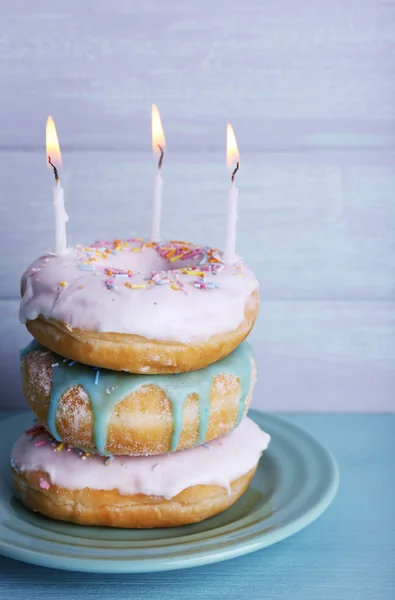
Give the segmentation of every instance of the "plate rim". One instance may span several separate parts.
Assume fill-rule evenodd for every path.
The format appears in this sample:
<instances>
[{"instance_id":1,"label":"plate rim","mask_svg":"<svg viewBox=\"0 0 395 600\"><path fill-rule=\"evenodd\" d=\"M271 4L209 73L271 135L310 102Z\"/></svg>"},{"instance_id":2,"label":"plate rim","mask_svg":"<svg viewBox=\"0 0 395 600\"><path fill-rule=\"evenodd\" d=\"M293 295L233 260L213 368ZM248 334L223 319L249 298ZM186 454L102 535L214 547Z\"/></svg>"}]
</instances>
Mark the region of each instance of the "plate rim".
<instances>
[{"instance_id":1,"label":"plate rim","mask_svg":"<svg viewBox=\"0 0 395 600\"><path fill-rule=\"evenodd\" d=\"M298 436L302 436L312 445L318 447L328 466L324 489L320 493L319 499L305 511L289 522L277 528L248 535L248 527L246 531L247 539L237 540L233 543L225 542L223 546L199 551L181 557L163 556L138 559L132 558L119 558L115 559L89 556L84 560L43 551L14 546L0 537L0 554L27 563L39 566L77 572L124 573L143 573L168 571L196 567L219 562L251 553L279 542L297 533L312 523L324 513L334 499L338 490L340 477L337 463L332 453L311 434L301 427L281 417L252 408L247 415L261 426L260 419L266 419L286 430L290 430ZM24 411L0 421L0 427L23 419L32 414L28 411Z\"/></svg>"}]
</instances>

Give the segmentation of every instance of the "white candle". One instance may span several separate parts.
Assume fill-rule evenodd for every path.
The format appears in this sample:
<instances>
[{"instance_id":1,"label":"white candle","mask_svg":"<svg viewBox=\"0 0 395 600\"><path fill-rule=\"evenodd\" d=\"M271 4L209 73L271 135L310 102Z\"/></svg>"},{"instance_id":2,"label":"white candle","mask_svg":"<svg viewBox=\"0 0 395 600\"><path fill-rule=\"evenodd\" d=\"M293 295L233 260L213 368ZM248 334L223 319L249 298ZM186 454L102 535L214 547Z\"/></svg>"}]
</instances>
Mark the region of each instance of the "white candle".
<instances>
[{"instance_id":1,"label":"white candle","mask_svg":"<svg viewBox=\"0 0 395 600\"><path fill-rule=\"evenodd\" d=\"M226 146L227 160L227 164L232 170L231 186L228 193L226 225L226 231L224 251L224 262L228 264L233 264L236 259L236 239L238 212L238 189L235 185L234 179L239 166L239 155L234 132L232 127L229 123L227 126L227 142Z\"/></svg>"},{"instance_id":2,"label":"white candle","mask_svg":"<svg viewBox=\"0 0 395 600\"><path fill-rule=\"evenodd\" d=\"M53 192L54 221L55 229L55 254L61 254L65 253L67 249L66 234L66 224L68 217L65 211L64 202L64 193L59 180L58 168L61 164L61 154L55 124L52 117L48 117L46 128L46 145L48 161L49 166L53 169L56 183Z\"/></svg>"},{"instance_id":3,"label":"white candle","mask_svg":"<svg viewBox=\"0 0 395 600\"><path fill-rule=\"evenodd\" d=\"M67 251L66 230L66 223L68 220L68 216L65 211L64 202L64 192L58 180L54 188L53 197L55 228L55 253L58 255L63 254Z\"/></svg>"},{"instance_id":4,"label":"white candle","mask_svg":"<svg viewBox=\"0 0 395 600\"><path fill-rule=\"evenodd\" d=\"M159 169L154 179L153 202L153 208L151 226L151 240L156 241L160 241L160 228L161 220L162 198L162 194L163 180Z\"/></svg>"},{"instance_id":5,"label":"white candle","mask_svg":"<svg viewBox=\"0 0 395 600\"><path fill-rule=\"evenodd\" d=\"M152 105L152 142L154 154L158 159L158 171L154 179L153 200L153 204L151 220L151 229L150 236L152 241L159 242L161 238L160 232L161 228L162 197L163 181L161 174L162 160L163 160L164 150L166 144L162 125L158 109L155 105Z\"/></svg>"},{"instance_id":6,"label":"white candle","mask_svg":"<svg viewBox=\"0 0 395 600\"><path fill-rule=\"evenodd\" d=\"M225 263L230 264L235 263L236 253L236 234L238 214L238 190L233 181L228 193L227 211L226 230L224 257Z\"/></svg>"}]
</instances>

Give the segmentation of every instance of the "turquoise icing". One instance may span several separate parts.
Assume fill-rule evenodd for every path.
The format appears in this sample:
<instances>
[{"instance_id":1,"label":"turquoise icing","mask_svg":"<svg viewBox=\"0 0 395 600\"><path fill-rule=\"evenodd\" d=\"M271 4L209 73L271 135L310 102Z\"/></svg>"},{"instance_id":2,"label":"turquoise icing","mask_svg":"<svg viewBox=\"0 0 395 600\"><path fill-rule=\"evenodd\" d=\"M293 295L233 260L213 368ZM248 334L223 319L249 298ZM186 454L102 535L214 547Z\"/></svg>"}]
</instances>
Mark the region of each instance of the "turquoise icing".
<instances>
[{"instance_id":1,"label":"turquoise icing","mask_svg":"<svg viewBox=\"0 0 395 600\"><path fill-rule=\"evenodd\" d=\"M55 439L62 441L56 427L56 416L59 400L66 391L74 386L82 386L90 398L93 415L93 431L96 448L100 454L107 455L106 447L109 420L114 407L128 395L147 385L158 385L164 390L172 405L173 427L171 450L176 451L181 433L184 403L190 394L197 393L199 397L199 429L198 444L204 443L207 431L210 408L210 393L214 377L224 373L233 375L240 380L241 394L236 426L240 423L244 413L246 397L250 388L253 353L248 343L244 342L230 355L204 369L186 373L167 375L151 375L133 374L91 367L77 362L67 361L55 354L53 372L50 406L47 419L49 431ZM21 351L21 358L38 349L47 350L33 341L28 347Z\"/></svg>"}]
</instances>

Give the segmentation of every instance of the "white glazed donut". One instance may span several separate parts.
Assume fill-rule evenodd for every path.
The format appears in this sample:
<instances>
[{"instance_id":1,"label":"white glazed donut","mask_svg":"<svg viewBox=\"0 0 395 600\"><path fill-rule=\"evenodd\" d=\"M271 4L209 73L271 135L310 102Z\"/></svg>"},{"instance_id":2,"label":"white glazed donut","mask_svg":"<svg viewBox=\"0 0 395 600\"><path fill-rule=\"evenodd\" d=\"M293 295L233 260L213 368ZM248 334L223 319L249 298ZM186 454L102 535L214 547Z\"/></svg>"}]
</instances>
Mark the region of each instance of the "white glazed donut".
<instances>
[{"instance_id":1,"label":"white glazed donut","mask_svg":"<svg viewBox=\"0 0 395 600\"><path fill-rule=\"evenodd\" d=\"M229 354L247 337L256 319L259 306L258 283L252 271L241 261L231 265L224 264L221 251L184 242L150 243L134 238L126 241L100 242L88 247L78 246L59 256L48 254L39 258L27 269L22 278L22 297L20 317L34 337L42 344L61 355L83 363L105 368L140 373L176 373L203 368Z\"/></svg>"},{"instance_id":2,"label":"white glazed donut","mask_svg":"<svg viewBox=\"0 0 395 600\"><path fill-rule=\"evenodd\" d=\"M74 450L65 444L59 444L48 434L34 427L26 432L15 444L12 452L11 463L14 482L23 503L29 508L52 518L84 524L134 528L167 527L199 521L223 511L236 501L245 490L253 477L261 454L268 446L271 437L246 417L237 429L223 437L198 447L166 455L147 457L118 456L111 459Z\"/></svg>"}]
</instances>

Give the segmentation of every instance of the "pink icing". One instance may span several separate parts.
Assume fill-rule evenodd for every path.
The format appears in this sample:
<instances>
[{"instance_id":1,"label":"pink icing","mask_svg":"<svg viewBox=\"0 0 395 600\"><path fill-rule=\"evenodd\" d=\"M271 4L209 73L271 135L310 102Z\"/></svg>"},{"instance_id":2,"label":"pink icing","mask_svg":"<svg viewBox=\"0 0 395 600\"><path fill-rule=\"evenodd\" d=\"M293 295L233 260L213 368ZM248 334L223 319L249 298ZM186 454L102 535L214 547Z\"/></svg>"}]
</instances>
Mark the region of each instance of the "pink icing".
<instances>
[{"instance_id":1,"label":"pink icing","mask_svg":"<svg viewBox=\"0 0 395 600\"><path fill-rule=\"evenodd\" d=\"M113 332L140 335L147 338L191 343L234 330L243 322L245 306L252 292L259 286L253 272L241 262L230 266L222 264L222 253L209 249L209 256L200 248L188 243L192 251L184 253L185 258L171 262L176 253L166 259L169 244L149 248L141 241L129 240L126 246L107 242L102 242L87 248L80 246L68 249L67 253L61 256L51 255L40 257L24 273L22 280L25 289L20 309L20 318L22 322L35 319L40 315L61 321L70 327L102 332ZM189 272L184 272L184 267L193 267ZM204 272L204 277L200 276L196 272Z\"/></svg>"},{"instance_id":2,"label":"pink icing","mask_svg":"<svg viewBox=\"0 0 395 600\"><path fill-rule=\"evenodd\" d=\"M228 435L198 447L161 456L141 457L122 456L114 458L106 464L106 459L98 455L79 455L65 445L61 451L57 451L51 437L46 433L32 438L25 434L15 444L12 451L11 462L19 472L41 470L48 474L48 483L68 489L81 489L86 488L106 490L118 489L121 494L140 494L160 496L168 499L173 497L188 487L201 484L221 486L229 490L230 483L245 474L256 465L262 452L267 448L271 437L264 432L249 418L244 418L239 427ZM36 446L36 441L46 440L45 445Z\"/></svg>"}]
</instances>

